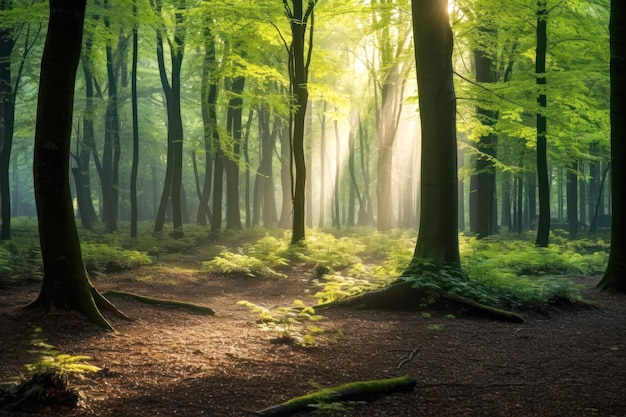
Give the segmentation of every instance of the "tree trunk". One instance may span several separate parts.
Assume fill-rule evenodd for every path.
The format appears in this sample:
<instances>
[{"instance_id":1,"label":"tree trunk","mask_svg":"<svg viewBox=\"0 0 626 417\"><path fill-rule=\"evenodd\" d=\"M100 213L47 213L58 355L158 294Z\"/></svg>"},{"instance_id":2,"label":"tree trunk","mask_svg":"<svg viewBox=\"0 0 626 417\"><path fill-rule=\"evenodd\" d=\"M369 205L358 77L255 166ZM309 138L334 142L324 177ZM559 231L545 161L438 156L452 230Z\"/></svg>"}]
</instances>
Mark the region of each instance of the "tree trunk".
<instances>
[{"instance_id":1,"label":"tree trunk","mask_svg":"<svg viewBox=\"0 0 626 417\"><path fill-rule=\"evenodd\" d=\"M497 136L491 132L497 121L498 112L478 106L476 110L479 121L489 132L480 136L477 146L478 154L475 161L475 181L471 182L473 186L470 190L471 195L475 195L475 199L469 200L475 204L475 231L478 239L494 234L496 230L494 223L496 209L495 194L495 165L493 160L496 156ZM474 53L476 69L476 81L480 83L493 83L497 81L494 69L494 63L484 50L476 49Z\"/></svg>"},{"instance_id":2,"label":"tree trunk","mask_svg":"<svg viewBox=\"0 0 626 417\"><path fill-rule=\"evenodd\" d=\"M574 239L577 237L578 229L578 187L578 162L574 160L567 173L567 219L570 238Z\"/></svg>"},{"instance_id":3,"label":"tree trunk","mask_svg":"<svg viewBox=\"0 0 626 417\"><path fill-rule=\"evenodd\" d=\"M100 312L93 297L100 302L105 301L92 287L87 276L82 258L79 240L74 217L69 182L69 158L75 78L80 55L86 0L50 0L50 18L41 66L33 167L35 194L39 225L39 231L44 271L44 278L40 294L30 307L42 306L48 308L52 305L60 309L74 309L80 311L96 324L107 329L113 329Z\"/></svg>"},{"instance_id":4,"label":"tree trunk","mask_svg":"<svg viewBox=\"0 0 626 417\"><path fill-rule=\"evenodd\" d=\"M213 117L216 115L215 108L217 100L218 90L215 72L217 68L215 45L215 41L208 26L204 29L205 45L205 53L203 64L201 91L201 108L203 121L203 125L205 156L205 164L204 179L201 193L200 193L197 217L197 223L204 226L213 219L209 206L209 199L211 192L213 177L213 163L215 156L213 152L213 145L214 139L217 135L217 122Z\"/></svg>"},{"instance_id":5,"label":"tree trunk","mask_svg":"<svg viewBox=\"0 0 626 417\"><path fill-rule=\"evenodd\" d=\"M258 226L261 222L261 213L264 227L269 228L275 227L278 221L278 217L276 211L276 204L274 188L272 162L275 146L280 129L280 122L278 118L274 118L273 128L270 128L271 115L269 106L263 104L259 107L258 114L259 134L261 142L261 158L255 179L253 215L253 225Z\"/></svg>"},{"instance_id":6,"label":"tree trunk","mask_svg":"<svg viewBox=\"0 0 626 417\"><path fill-rule=\"evenodd\" d=\"M546 82L545 72L546 70L547 24L548 13L546 0L539 0L537 12L537 26L536 33L537 37L536 58L536 66L535 73L537 77L538 95L538 102L540 110L537 114L537 173L539 205L539 216L537 230L536 245L540 247L547 247L549 242L550 220L550 200L549 181L547 159L547 118L545 114L545 109L547 105L546 92L545 88Z\"/></svg>"},{"instance_id":7,"label":"tree trunk","mask_svg":"<svg viewBox=\"0 0 626 417\"><path fill-rule=\"evenodd\" d=\"M282 200L281 214L278 224L280 228L289 228L291 224L292 196L291 192L292 188L292 180L290 166L291 156L289 139L290 141L289 129L288 127L282 126L279 133L281 148L281 155L280 159L281 165L280 176L281 180ZM307 216L312 212L308 209ZM311 199L306 200L310 203Z\"/></svg>"},{"instance_id":8,"label":"tree trunk","mask_svg":"<svg viewBox=\"0 0 626 417\"><path fill-rule=\"evenodd\" d=\"M363 205L363 201L356 177L355 160L355 156L356 152L355 148L356 130L358 123L358 113L353 109L350 116L350 127L348 139L349 154L348 155L348 166L350 177L350 197L349 204L347 226L356 226L355 211L355 201L357 203L360 211Z\"/></svg>"},{"instance_id":9,"label":"tree trunk","mask_svg":"<svg viewBox=\"0 0 626 417\"><path fill-rule=\"evenodd\" d=\"M334 123L335 141L335 163L334 184L333 203L334 201L333 222L333 226L340 229L340 175L341 153L340 140L338 126L338 122L335 118Z\"/></svg>"},{"instance_id":10,"label":"tree trunk","mask_svg":"<svg viewBox=\"0 0 626 417\"><path fill-rule=\"evenodd\" d=\"M456 101L453 80L452 57L453 39L447 11L448 2L444 0L412 0L413 27L415 40L415 53L417 68L420 115L422 130L421 183L420 217L419 232L413 259L418 262L428 259L438 267L448 266L460 269L460 260L458 244L457 155L456 126ZM409 272L417 266L410 265Z\"/></svg>"},{"instance_id":11,"label":"tree trunk","mask_svg":"<svg viewBox=\"0 0 626 417\"><path fill-rule=\"evenodd\" d=\"M14 45L13 32L12 28L0 28L0 202L1 222L0 239L5 240L11 239L11 201L9 168L11 156L13 137L15 114L15 102L12 88L11 65L11 55ZM0 10L11 8L11 2L6 2L2 1Z\"/></svg>"},{"instance_id":12,"label":"tree trunk","mask_svg":"<svg viewBox=\"0 0 626 417\"><path fill-rule=\"evenodd\" d=\"M293 117L292 136L291 140L294 169L293 214L292 234L291 243L295 244L305 239L305 202L306 168L304 150L304 138L305 118L308 101L308 71L312 47L312 31L314 26L312 20L310 29L308 51L305 47L306 31L309 17L313 20L313 11L316 1L309 1L307 7L303 7L303 0L292 0L292 8L288 7L288 2L285 0L284 4L290 24L292 39L290 47L290 77L292 92L295 97L295 113Z\"/></svg>"},{"instance_id":13,"label":"tree trunk","mask_svg":"<svg viewBox=\"0 0 626 417\"><path fill-rule=\"evenodd\" d=\"M320 170L319 168L320 176L320 186L319 209L319 221L318 226L320 229L324 227L325 223L326 192L326 170L327 166L326 157L326 109L327 103L323 100L320 118Z\"/></svg>"},{"instance_id":14,"label":"tree trunk","mask_svg":"<svg viewBox=\"0 0 626 417\"><path fill-rule=\"evenodd\" d=\"M132 164L131 168L130 191L131 216L130 221L130 235L132 239L137 237L138 212L137 191L137 183L139 155L138 107L137 92L138 35L137 22L133 23L132 50L131 77L131 94L133 143ZM138 12L137 5L137 0L133 0L133 16L136 20Z\"/></svg>"},{"instance_id":15,"label":"tree trunk","mask_svg":"<svg viewBox=\"0 0 626 417\"><path fill-rule=\"evenodd\" d=\"M113 232L117 230L119 197L118 171L120 156L120 140L118 112L118 94L116 72L114 67L112 46L110 41L108 41L105 48L108 85L108 98L105 116L105 134L102 161L101 177L102 193L103 198L102 203L102 220L105 224L107 232ZM104 20L105 26L110 33L109 18L105 15ZM105 0L103 4L105 8L109 8L108 0Z\"/></svg>"},{"instance_id":16,"label":"tree trunk","mask_svg":"<svg viewBox=\"0 0 626 417\"><path fill-rule=\"evenodd\" d=\"M626 224L624 215L626 208L626 164L624 164L623 157L626 153L626 3L620 0L611 0L610 34L611 62L610 72L611 76L611 99L610 103L611 121L611 185L612 203L611 246L608 265L603 278L598 285L601 289L623 293L626 293Z\"/></svg>"},{"instance_id":17,"label":"tree trunk","mask_svg":"<svg viewBox=\"0 0 626 417\"><path fill-rule=\"evenodd\" d=\"M82 63L85 82L85 87L86 101L83 122L83 135L78 156L76 161L77 163L75 178L78 206L82 225L89 228L97 221L97 217L91 194L90 163L91 156L95 151L94 116L94 85L93 76L91 68L92 64L91 58L92 40L93 34L87 32L87 38L85 42L85 50L82 56Z\"/></svg>"},{"instance_id":18,"label":"tree trunk","mask_svg":"<svg viewBox=\"0 0 626 417\"><path fill-rule=\"evenodd\" d=\"M185 2L180 1L177 6L175 14L175 25L172 46L170 51L171 59L171 85L168 79L165 66L162 29L157 29L157 57L161 82L165 96L167 112L167 141L168 145L166 170L162 193L155 223L155 232L162 232L168 201L171 201L174 236L179 237L183 236L183 224L181 202L182 167L183 145L183 131L181 111L181 69L184 53L184 31L182 27L182 14ZM156 11L159 16L161 12L161 4L159 0L156 5Z\"/></svg>"},{"instance_id":19,"label":"tree trunk","mask_svg":"<svg viewBox=\"0 0 626 417\"><path fill-rule=\"evenodd\" d=\"M226 229L231 230L241 230L242 226L240 213L239 194L239 162L241 155L242 123L242 110L243 102L242 95L245 84L245 77L239 76L229 81L230 87L231 97L229 101L227 113L227 129L232 140L232 147L229 151L229 155L224 161L227 187L226 190L227 203L226 222Z\"/></svg>"}]
</instances>

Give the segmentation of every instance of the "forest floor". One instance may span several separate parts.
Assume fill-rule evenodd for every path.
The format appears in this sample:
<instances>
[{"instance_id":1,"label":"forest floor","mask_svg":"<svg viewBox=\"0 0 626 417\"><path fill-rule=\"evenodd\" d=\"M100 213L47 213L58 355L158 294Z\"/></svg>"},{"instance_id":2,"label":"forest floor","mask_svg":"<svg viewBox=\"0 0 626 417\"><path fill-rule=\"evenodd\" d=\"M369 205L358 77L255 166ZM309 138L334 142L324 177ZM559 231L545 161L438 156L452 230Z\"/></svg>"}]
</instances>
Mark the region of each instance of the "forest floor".
<instances>
[{"instance_id":1,"label":"forest floor","mask_svg":"<svg viewBox=\"0 0 626 417\"><path fill-rule=\"evenodd\" d=\"M306 347L260 329L256 322L258 316L236 302L244 300L267 307L290 306L295 298L314 306L312 277L304 273L285 280L265 280L236 276L214 276L170 265L158 265L99 277L93 282L100 291L121 290L162 298L185 300L214 308L216 316L201 316L180 309L152 306L121 298L112 299L119 308L137 320L130 322L108 316L118 332L101 332L77 314L56 312L46 314L18 309L36 297L40 283L0 284L0 383L25 374L24 364L37 360L31 349L34 328L42 328L39 336L65 354L91 356L90 363L104 369L99 372L70 376L70 385L81 392L80 408L49 407L24 413L9 409L0 410L0 416L58 416L65 417L253 416L252 412L319 389L358 380L385 378L407 374L418 380L414 392L387 395L367 404L345 404L344 409L328 415L357 417L454 416L626 416L626 297L597 291L593 288L599 277L572 278L585 286L584 297L598 304L597 310L554 306L547 313L525 312L525 323L514 324L464 316L457 311L428 310L429 313L371 310L323 310L315 345Z\"/></svg>"}]
</instances>

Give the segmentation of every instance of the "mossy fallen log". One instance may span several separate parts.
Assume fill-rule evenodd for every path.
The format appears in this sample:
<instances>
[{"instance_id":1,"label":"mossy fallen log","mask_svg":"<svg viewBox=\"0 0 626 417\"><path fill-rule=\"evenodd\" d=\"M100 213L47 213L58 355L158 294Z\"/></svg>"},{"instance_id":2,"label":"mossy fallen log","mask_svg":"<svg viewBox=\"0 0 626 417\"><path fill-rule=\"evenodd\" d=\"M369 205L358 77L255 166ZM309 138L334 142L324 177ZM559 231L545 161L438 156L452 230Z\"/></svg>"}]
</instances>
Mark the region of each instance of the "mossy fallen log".
<instances>
[{"instance_id":1,"label":"mossy fallen log","mask_svg":"<svg viewBox=\"0 0 626 417\"><path fill-rule=\"evenodd\" d=\"M111 290L106 292L103 296L110 297L123 297L133 299L147 304L171 307L184 309L198 314L215 316L214 310L208 307L188 302L173 300L168 300L145 296L129 292L115 291Z\"/></svg>"},{"instance_id":2,"label":"mossy fallen log","mask_svg":"<svg viewBox=\"0 0 626 417\"><path fill-rule=\"evenodd\" d=\"M338 386L320 390L313 393L293 398L283 403L254 412L256 414L260 416L272 416L276 417L287 416L303 411L314 409L314 405L325 403L348 401L370 401L387 394L398 392L409 392L413 390L418 382L410 376L401 376L401 377L353 382Z\"/></svg>"},{"instance_id":3,"label":"mossy fallen log","mask_svg":"<svg viewBox=\"0 0 626 417\"><path fill-rule=\"evenodd\" d=\"M334 308L349 308L366 309L370 308L391 309L416 309L427 300L434 296L454 302L469 308L472 313L500 320L520 323L524 321L523 317L519 314L511 311L501 309L480 303L472 299L455 294L451 294L443 290L433 288L413 287L413 283L409 281L398 281L380 289L371 291L344 299L331 302L317 306L316 310Z\"/></svg>"}]
</instances>

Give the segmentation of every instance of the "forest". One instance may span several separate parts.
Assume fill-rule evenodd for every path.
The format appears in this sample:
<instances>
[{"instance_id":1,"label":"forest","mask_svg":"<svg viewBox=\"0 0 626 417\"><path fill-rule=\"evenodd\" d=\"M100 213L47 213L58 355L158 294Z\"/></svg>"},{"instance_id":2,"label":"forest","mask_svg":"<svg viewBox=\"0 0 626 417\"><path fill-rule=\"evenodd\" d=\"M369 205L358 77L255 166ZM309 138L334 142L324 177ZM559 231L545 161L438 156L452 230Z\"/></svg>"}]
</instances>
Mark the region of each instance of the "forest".
<instances>
[{"instance_id":1,"label":"forest","mask_svg":"<svg viewBox=\"0 0 626 417\"><path fill-rule=\"evenodd\" d=\"M0 416L453 416L626 416L626 285L624 205L626 4L616 0L71 0L0 0Z\"/></svg>"}]
</instances>

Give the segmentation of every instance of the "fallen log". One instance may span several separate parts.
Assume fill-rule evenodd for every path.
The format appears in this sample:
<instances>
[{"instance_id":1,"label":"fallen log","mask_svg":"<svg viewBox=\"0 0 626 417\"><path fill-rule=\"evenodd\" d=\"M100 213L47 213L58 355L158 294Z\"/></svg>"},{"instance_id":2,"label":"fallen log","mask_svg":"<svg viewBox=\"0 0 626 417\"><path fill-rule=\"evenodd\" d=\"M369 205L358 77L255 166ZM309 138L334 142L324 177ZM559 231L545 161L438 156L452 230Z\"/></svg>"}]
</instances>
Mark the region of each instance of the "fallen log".
<instances>
[{"instance_id":1,"label":"fallen log","mask_svg":"<svg viewBox=\"0 0 626 417\"><path fill-rule=\"evenodd\" d=\"M147 304L172 307L184 309L196 313L204 315L215 315L214 310L208 307L184 301L162 299L140 295L134 293L110 290L103 295L109 297L123 297L133 299Z\"/></svg>"},{"instance_id":2,"label":"fallen log","mask_svg":"<svg viewBox=\"0 0 626 417\"><path fill-rule=\"evenodd\" d=\"M262 416L272 416L277 417L288 416L302 411L314 409L316 404L349 401L370 401L387 394L398 392L408 392L413 390L418 382L410 376L403 376L393 378L361 381L353 382L338 386L320 390L313 393L293 398L283 403L253 412L257 415Z\"/></svg>"}]
</instances>

